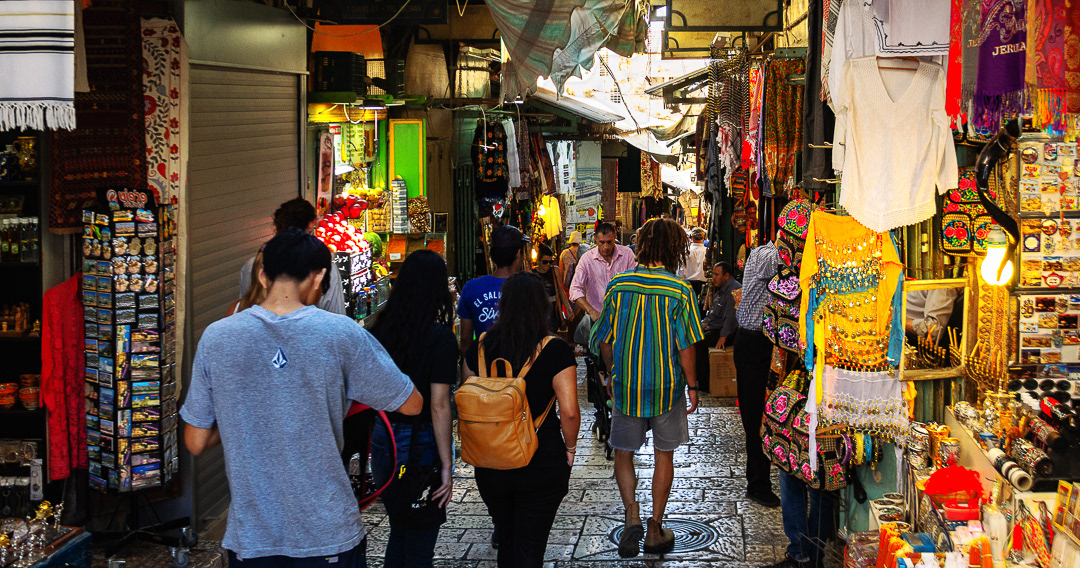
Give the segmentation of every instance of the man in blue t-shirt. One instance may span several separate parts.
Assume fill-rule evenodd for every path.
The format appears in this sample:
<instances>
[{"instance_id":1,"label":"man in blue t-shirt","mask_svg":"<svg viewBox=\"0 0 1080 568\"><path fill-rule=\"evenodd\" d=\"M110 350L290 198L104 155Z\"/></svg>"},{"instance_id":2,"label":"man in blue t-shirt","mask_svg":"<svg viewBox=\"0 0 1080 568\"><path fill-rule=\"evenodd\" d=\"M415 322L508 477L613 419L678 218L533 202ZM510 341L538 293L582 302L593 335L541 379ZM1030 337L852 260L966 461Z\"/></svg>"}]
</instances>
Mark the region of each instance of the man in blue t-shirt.
<instances>
[{"instance_id":1,"label":"man in blue t-shirt","mask_svg":"<svg viewBox=\"0 0 1080 568\"><path fill-rule=\"evenodd\" d=\"M466 352L473 341L492 326L498 315L498 304L501 297L501 287L506 278L522 270L524 247L530 240L516 227L504 225L497 228L490 235L489 254L497 269L492 274L476 278L467 282L460 294L457 311L460 321L460 345L462 353Z\"/></svg>"},{"instance_id":2,"label":"man in blue t-shirt","mask_svg":"<svg viewBox=\"0 0 1080 568\"><path fill-rule=\"evenodd\" d=\"M180 413L185 423L184 444L194 456L220 443L223 447L231 500L223 543L230 568L276 568L290 566L338 568L365 568L366 540L360 510L340 455L344 444L343 420L354 400L375 409L415 415L422 411L423 398L378 341L349 318L313 307L330 287L331 252L314 237L295 229L279 233L264 247L263 265L257 276L268 292L265 301L207 326L198 344L186 398Z\"/></svg>"}]
</instances>

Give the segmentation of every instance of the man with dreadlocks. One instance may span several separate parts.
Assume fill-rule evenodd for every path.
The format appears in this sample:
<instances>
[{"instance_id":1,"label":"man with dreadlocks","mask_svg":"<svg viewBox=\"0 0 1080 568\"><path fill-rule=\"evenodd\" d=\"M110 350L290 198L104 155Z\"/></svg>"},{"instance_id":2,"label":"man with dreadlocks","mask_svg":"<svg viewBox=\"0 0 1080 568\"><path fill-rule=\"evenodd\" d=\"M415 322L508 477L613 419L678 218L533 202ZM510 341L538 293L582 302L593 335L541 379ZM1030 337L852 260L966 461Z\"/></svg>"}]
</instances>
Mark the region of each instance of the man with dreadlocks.
<instances>
[{"instance_id":1,"label":"man with dreadlocks","mask_svg":"<svg viewBox=\"0 0 1080 568\"><path fill-rule=\"evenodd\" d=\"M625 508L626 524L619 545L620 557L633 557L639 553L639 541L645 535L644 550L648 553L667 553L674 545L674 533L663 526L663 517L673 480L673 451L689 440L687 415L696 409L698 402L694 344L704 338L693 288L674 274L688 257L688 238L678 223L670 219L652 219L638 231L637 267L614 277L608 286L597 328L605 363L610 372L609 393L613 402L611 430L608 442L615 451L615 474ZM655 457L652 488L653 505L647 536L643 529L635 493L638 485L632 456L645 443L647 430L653 430Z\"/></svg>"}]
</instances>

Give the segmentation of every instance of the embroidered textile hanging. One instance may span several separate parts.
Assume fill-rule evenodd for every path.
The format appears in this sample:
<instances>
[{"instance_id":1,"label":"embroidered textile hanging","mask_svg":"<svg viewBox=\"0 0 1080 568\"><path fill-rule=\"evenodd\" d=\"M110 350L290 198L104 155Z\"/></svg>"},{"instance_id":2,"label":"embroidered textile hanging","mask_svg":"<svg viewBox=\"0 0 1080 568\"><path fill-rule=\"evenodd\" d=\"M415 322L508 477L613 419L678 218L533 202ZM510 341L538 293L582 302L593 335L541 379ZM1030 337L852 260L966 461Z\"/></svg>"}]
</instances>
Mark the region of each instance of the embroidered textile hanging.
<instances>
[{"instance_id":1,"label":"embroidered textile hanging","mask_svg":"<svg viewBox=\"0 0 1080 568\"><path fill-rule=\"evenodd\" d=\"M143 74L143 85L145 100L146 144L148 152L147 162L147 183L160 204L177 203L184 172L181 157L181 98L184 79L182 74L187 58L186 45L175 22L163 19L147 19L142 22L142 34L143 60L145 67Z\"/></svg>"},{"instance_id":2,"label":"embroidered textile hanging","mask_svg":"<svg viewBox=\"0 0 1080 568\"><path fill-rule=\"evenodd\" d=\"M805 70L805 59L778 59L768 63L765 74L764 89L763 152L768 179L772 194L780 196L788 195L795 185L795 158L802 144L802 116L803 86L790 84L787 80L789 75L802 75Z\"/></svg>"},{"instance_id":3,"label":"embroidered textile hanging","mask_svg":"<svg viewBox=\"0 0 1080 568\"><path fill-rule=\"evenodd\" d=\"M664 195L661 183L660 164L651 157L648 153L641 152L641 198L648 198L663 199Z\"/></svg>"},{"instance_id":4,"label":"embroidered textile hanging","mask_svg":"<svg viewBox=\"0 0 1080 568\"><path fill-rule=\"evenodd\" d=\"M1031 99L1030 103L1035 126L1041 129L1049 127L1049 133L1055 135L1064 134L1065 92L1066 86L1066 26L1069 10L1076 11L1078 6L1067 7L1068 0L1040 0L1029 2L1028 43L1025 75ZM1073 58L1080 58L1080 54L1073 52Z\"/></svg>"},{"instance_id":5,"label":"embroidered textile hanging","mask_svg":"<svg viewBox=\"0 0 1080 568\"><path fill-rule=\"evenodd\" d=\"M996 131L1004 118L1017 115L1024 109L1026 50L1026 3L1022 0L982 0L982 19L979 50L979 69L976 82L975 109L972 121L977 129L985 131Z\"/></svg>"},{"instance_id":6,"label":"embroidered textile hanging","mask_svg":"<svg viewBox=\"0 0 1080 568\"><path fill-rule=\"evenodd\" d=\"M75 4L70 0L22 0L0 2L0 114L0 131L16 130L74 129L76 124L74 97L75 67Z\"/></svg>"}]
</instances>

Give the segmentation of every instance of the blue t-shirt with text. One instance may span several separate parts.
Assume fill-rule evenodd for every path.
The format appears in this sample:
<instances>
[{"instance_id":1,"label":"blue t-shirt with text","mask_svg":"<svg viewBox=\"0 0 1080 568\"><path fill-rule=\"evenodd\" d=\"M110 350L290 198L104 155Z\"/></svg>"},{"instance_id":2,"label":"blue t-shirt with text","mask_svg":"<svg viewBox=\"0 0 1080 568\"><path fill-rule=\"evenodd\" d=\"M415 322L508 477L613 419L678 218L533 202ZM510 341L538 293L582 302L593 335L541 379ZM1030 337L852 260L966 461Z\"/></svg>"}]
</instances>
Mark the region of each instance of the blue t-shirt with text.
<instances>
[{"instance_id":1,"label":"blue t-shirt with text","mask_svg":"<svg viewBox=\"0 0 1080 568\"><path fill-rule=\"evenodd\" d=\"M498 315L498 304L501 297L501 287L505 279L487 275L468 281L460 294L457 312L460 318L471 320L476 337L485 332L493 325Z\"/></svg>"}]
</instances>

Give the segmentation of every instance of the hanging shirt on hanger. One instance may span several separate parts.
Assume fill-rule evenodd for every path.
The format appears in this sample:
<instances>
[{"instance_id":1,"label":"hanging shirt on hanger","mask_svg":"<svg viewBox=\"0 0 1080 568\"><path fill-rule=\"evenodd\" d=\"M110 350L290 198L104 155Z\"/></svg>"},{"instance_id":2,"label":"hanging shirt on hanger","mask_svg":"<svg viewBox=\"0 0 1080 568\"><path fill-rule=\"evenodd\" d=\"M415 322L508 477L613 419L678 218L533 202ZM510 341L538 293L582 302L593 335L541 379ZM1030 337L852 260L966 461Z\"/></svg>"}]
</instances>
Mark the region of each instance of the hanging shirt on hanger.
<instances>
[{"instance_id":1,"label":"hanging shirt on hanger","mask_svg":"<svg viewBox=\"0 0 1080 568\"><path fill-rule=\"evenodd\" d=\"M850 60L844 68L844 84L833 93L837 110L834 135L833 168L843 173L839 204L867 228L880 232L920 222L933 216L936 211L935 186L940 193L958 187L958 170L950 122L944 108L945 74L939 65L921 62L915 71L890 70L883 75L874 56Z\"/></svg>"},{"instance_id":2,"label":"hanging shirt on hanger","mask_svg":"<svg viewBox=\"0 0 1080 568\"><path fill-rule=\"evenodd\" d=\"M862 0L863 4L869 7L874 23L877 41L876 53L880 55L899 56L948 56L950 37L950 20L951 2L944 0Z\"/></svg>"},{"instance_id":3,"label":"hanging shirt on hanger","mask_svg":"<svg viewBox=\"0 0 1080 568\"><path fill-rule=\"evenodd\" d=\"M517 138L514 123L510 120L504 120L502 123L506 136L507 163L508 175L508 183L511 188L518 188L522 186L522 179L518 154Z\"/></svg>"}]
</instances>

